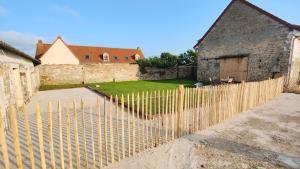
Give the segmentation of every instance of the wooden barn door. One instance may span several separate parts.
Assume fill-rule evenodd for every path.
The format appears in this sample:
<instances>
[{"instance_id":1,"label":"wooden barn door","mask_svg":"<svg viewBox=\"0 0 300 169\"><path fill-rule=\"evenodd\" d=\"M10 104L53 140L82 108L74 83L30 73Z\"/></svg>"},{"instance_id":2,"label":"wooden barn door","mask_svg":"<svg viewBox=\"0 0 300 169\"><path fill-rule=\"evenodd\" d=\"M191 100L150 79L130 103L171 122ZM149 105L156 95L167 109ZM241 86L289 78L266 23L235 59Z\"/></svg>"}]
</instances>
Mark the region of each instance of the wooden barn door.
<instances>
[{"instance_id":1,"label":"wooden barn door","mask_svg":"<svg viewBox=\"0 0 300 169\"><path fill-rule=\"evenodd\" d=\"M224 58L220 59L220 75L221 79L227 79L228 77L233 78L234 78L235 81L240 81L244 80L245 81L247 80L248 64L248 57L237 57L233 58Z\"/></svg>"}]
</instances>

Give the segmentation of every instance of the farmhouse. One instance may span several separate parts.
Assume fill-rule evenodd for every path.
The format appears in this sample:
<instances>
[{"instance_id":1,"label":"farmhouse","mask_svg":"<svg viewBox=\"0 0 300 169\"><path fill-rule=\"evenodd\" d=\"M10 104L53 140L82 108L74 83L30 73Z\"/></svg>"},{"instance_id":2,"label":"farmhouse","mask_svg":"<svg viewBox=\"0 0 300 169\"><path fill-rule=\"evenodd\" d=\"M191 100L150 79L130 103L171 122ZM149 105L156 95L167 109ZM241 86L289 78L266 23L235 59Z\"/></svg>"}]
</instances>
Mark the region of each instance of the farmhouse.
<instances>
[{"instance_id":1,"label":"farmhouse","mask_svg":"<svg viewBox=\"0 0 300 169\"><path fill-rule=\"evenodd\" d=\"M269 13L245 0L232 0L232 1L204 35L194 47L198 52L197 80L202 81L207 81L210 79L218 81L223 79L232 78L237 81L254 81L267 79L284 75L286 78L286 84L290 85L294 85L299 82L300 58L300 26L289 23Z\"/></svg>"},{"instance_id":2,"label":"farmhouse","mask_svg":"<svg viewBox=\"0 0 300 169\"><path fill-rule=\"evenodd\" d=\"M0 114L0 119L5 119L6 114L8 111L9 105L12 105L20 109L32 96L39 88L39 79L38 70L33 66L40 63L39 61L33 58L19 50L0 40L0 106L2 114Z\"/></svg>"},{"instance_id":3,"label":"farmhouse","mask_svg":"<svg viewBox=\"0 0 300 169\"><path fill-rule=\"evenodd\" d=\"M116 48L98 47L88 46L70 45L66 44L62 38L59 35L52 44L48 44L44 43L40 40L38 41L36 49L36 59L39 59L41 62L41 64L76 64L97 63L132 63L140 59L144 58L143 53L139 47L135 49Z\"/></svg>"}]
</instances>

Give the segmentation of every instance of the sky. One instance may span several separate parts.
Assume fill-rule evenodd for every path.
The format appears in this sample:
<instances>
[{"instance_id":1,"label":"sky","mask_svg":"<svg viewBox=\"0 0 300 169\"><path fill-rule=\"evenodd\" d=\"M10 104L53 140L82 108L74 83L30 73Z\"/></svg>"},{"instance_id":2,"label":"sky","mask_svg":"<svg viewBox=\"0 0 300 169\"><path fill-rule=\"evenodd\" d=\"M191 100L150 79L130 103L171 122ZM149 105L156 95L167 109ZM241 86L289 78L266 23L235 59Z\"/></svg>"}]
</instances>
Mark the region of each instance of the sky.
<instances>
[{"instance_id":1,"label":"sky","mask_svg":"<svg viewBox=\"0 0 300 169\"><path fill-rule=\"evenodd\" d=\"M96 46L126 48L133 48L140 47L146 57L155 56L159 56L161 52L170 52L174 54L179 54L184 52L188 49L192 49L195 44L209 28L224 9L230 2L230 0L87 0L85 1L79 0L0 0L0 39L33 56L35 52L35 46L38 38L50 44L59 35L64 39L67 44L74 44ZM300 25L300 0L248 0L252 3L291 23Z\"/></svg>"}]
</instances>

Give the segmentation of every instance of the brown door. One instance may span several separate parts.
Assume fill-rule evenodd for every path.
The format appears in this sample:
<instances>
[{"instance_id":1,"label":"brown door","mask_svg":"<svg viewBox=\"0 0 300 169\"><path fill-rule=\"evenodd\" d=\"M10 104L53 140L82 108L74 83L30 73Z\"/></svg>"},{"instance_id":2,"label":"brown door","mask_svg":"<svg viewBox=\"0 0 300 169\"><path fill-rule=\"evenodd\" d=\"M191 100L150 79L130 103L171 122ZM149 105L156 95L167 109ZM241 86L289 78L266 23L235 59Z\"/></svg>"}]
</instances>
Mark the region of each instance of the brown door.
<instances>
[{"instance_id":1,"label":"brown door","mask_svg":"<svg viewBox=\"0 0 300 169\"><path fill-rule=\"evenodd\" d=\"M248 57L237 57L233 58L224 58L220 59L220 75L221 79L227 79L228 77L233 78L234 78L235 81L240 81L244 80L245 81L247 80L248 64Z\"/></svg>"}]
</instances>

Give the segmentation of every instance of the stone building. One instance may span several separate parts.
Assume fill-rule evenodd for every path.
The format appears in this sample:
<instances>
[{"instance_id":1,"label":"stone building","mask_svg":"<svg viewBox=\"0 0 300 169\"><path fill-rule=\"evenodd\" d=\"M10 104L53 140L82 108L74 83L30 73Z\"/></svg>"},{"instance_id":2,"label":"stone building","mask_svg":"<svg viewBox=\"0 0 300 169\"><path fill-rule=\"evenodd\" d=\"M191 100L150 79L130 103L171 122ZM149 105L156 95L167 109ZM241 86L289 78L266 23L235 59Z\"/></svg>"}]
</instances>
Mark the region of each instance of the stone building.
<instances>
[{"instance_id":1,"label":"stone building","mask_svg":"<svg viewBox=\"0 0 300 169\"><path fill-rule=\"evenodd\" d=\"M0 41L0 111L1 113L0 120L7 122L6 118L9 111L9 106L12 105L19 109L26 103L39 88L39 76L37 70L34 66L40 62L19 50L13 47L2 41Z\"/></svg>"},{"instance_id":2,"label":"stone building","mask_svg":"<svg viewBox=\"0 0 300 169\"><path fill-rule=\"evenodd\" d=\"M48 44L44 43L40 40L38 41L36 49L36 59L40 60L42 65L47 64L76 64L97 63L132 63L140 59L144 58L143 53L139 47L135 49L117 48L100 47L88 46L72 45L66 44L59 35L52 44Z\"/></svg>"},{"instance_id":3,"label":"stone building","mask_svg":"<svg viewBox=\"0 0 300 169\"><path fill-rule=\"evenodd\" d=\"M291 24L269 13L245 0L232 0L223 12L209 29L194 47L198 53L198 57L197 78L199 81L218 80L226 79L230 77L237 81L253 81L262 80L283 75L286 77L286 84L291 85L299 83L300 57L300 26Z\"/></svg>"}]
</instances>

